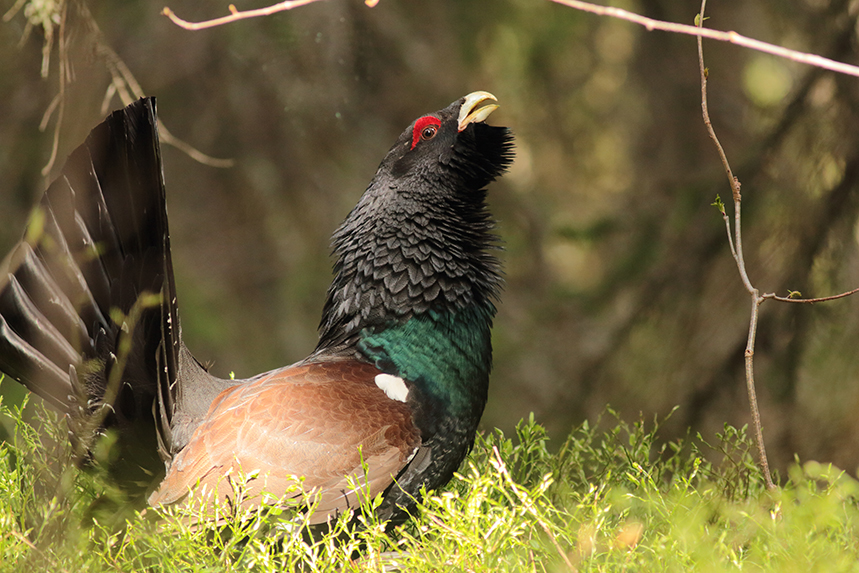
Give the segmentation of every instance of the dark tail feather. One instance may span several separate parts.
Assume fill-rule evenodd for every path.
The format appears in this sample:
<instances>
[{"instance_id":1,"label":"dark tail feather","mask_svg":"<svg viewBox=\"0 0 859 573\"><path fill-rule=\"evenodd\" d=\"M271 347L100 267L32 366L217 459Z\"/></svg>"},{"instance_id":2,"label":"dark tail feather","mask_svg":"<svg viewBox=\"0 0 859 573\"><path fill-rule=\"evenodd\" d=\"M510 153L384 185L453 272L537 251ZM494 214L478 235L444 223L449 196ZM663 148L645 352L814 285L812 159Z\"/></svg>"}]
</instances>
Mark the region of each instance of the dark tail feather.
<instances>
[{"instance_id":1,"label":"dark tail feather","mask_svg":"<svg viewBox=\"0 0 859 573\"><path fill-rule=\"evenodd\" d=\"M0 369L70 416L75 433L115 427L132 440L149 435L153 460L160 445L162 456L169 456L171 422L182 347L170 250L164 188L154 98L146 98L112 114L71 154L60 176L51 184L31 218L23 240L0 265ZM155 476L163 472L163 464L139 461Z\"/></svg>"}]
</instances>

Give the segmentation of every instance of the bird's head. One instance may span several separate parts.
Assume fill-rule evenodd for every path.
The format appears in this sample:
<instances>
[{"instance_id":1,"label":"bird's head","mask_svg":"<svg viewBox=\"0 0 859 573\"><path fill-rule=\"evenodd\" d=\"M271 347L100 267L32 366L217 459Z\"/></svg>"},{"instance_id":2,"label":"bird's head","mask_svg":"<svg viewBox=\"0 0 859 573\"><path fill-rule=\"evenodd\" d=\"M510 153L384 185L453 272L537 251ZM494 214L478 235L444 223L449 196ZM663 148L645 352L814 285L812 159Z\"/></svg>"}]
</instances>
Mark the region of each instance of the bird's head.
<instances>
[{"instance_id":1,"label":"bird's head","mask_svg":"<svg viewBox=\"0 0 859 573\"><path fill-rule=\"evenodd\" d=\"M449 179L457 186L470 189L480 189L498 177L512 162L512 136L507 128L487 125L484 121L498 108L496 97L486 91L476 91L454 102L445 109L418 118L401 134L380 167L380 171L388 171L394 179L428 179L434 181Z\"/></svg>"},{"instance_id":2,"label":"bird's head","mask_svg":"<svg viewBox=\"0 0 859 573\"><path fill-rule=\"evenodd\" d=\"M498 260L490 253L494 247L493 222L486 208L484 187L504 172L513 159L513 138L508 128L485 125L484 120L498 107L494 96L486 92L473 92L441 110L416 119L400 136L380 165L370 185L333 237L336 276L330 288L321 323L320 347L350 345L361 330L386 327L432 310L456 312L475 305L487 309L487 317L495 312L490 300L499 292L501 282Z\"/></svg>"}]
</instances>

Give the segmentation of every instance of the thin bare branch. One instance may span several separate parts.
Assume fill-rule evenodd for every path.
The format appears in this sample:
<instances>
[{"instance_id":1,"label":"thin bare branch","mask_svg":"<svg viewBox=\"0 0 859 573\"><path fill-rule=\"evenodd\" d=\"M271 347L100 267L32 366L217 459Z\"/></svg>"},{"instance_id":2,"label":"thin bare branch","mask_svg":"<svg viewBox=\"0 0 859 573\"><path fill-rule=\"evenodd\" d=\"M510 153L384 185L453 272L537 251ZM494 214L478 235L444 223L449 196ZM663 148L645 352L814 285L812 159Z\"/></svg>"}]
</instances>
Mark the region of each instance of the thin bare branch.
<instances>
[{"instance_id":1,"label":"thin bare branch","mask_svg":"<svg viewBox=\"0 0 859 573\"><path fill-rule=\"evenodd\" d=\"M68 60L68 41L65 30L67 25L68 7L68 2L62 3L59 26L59 40L58 44L59 60L58 69L59 86L57 95L49 107L49 111L44 118L40 127L44 126L43 129L47 127L48 119L56 110L57 116L52 141L51 154L48 161L41 171L43 177L48 178L58 157L60 132L65 110L65 87L71 80L71 72Z\"/></svg>"},{"instance_id":2,"label":"thin bare branch","mask_svg":"<svg viewBox=\"0 0 859 573\"><path fill-rule=\"evenodd\" d=\"M747 345L744 353L745 361L745 371L749 401L752 418L756 444L758 448L759 460L767 489L771 490L775 488L770 472L763 435L754 379L754 351L760 304L763 300L756 288L752 294L752 304Z\"/></svg>"},{"instance_id":3,"label":"thin bare branch","mask_svg":"<svg viewBox=\"0 0 859 573\"><path fill-rule=\"evenodd\" d=\"M742 243L741 224L741 198L734 199L734 235L735 249L734 254L740 276L743 283L748 292L757 296L758 291L752 284L747 272L745 263Z\"/></svg>"},{"instance_id":4,"label":"thin bare branch","mask_svg":"<svg viewBox=\"0 0 859 573\"><path fill-rule=\"evenodd\" d=\"M725 152L715 132L709 117L708 106L707 89L708 69L705 67L703 58L702 37L700 34L697 38L699 63L699 67L701 76L701 90L702 96L701 103L704 122L710 137L713 141L716 147L729 181L732 191L734 202L741 200L740 185L738 179L734 176ZM703 30L703 3L702 5L702 11L698 16L698 29ZM741 256L741 252L737 253Z\"/></svg>"},{"instance_id":5,"label":"thin bare branch","mask_svg":"<svg viewBox=\"0 0 859 573\"><path fill-rule=\"evenodd\" d=\"M774 293L766 293L761 296L762 299L774 299L782 302L797 303L804 303L811 304L819 302L824 302L844 298L859 293L859 287L850 291L840 293L840 294L817 298L806 299L802 298L785 297L779 296Z\"/></svg>"},{"instance_id":6,"label":"thin bare branch","mask_svg":"<svg viewBox=\"0 0 859 573\"><path fill-rule=\"evenodd\" d=\"M725 225L731 253L736 262L738 258L733 242L731 229L730 220L727 214L723 210L722 215Z\"/></svg>"},{"instance_id":7,"label":"thin bare branch","mask_svg":"<svg viewBox=\"0 0 859 573\"><path fill-rule=\"evenodd\" d=\"M723 31L708 29L701 27L657 20L639 15L619 8L596 5L579 0L550 0L556 3L579 10L602 16L607 16L625 20L645 27L648 31L659 30L669 32L702 37L733 44L805 64L845 74L859 77L859 67L829 59L818 55L793 50L746 37L733 31Z\"/></svg>"},{"instance_id":8,"label":"thin bare branch","mask_svg":"<svg viewBox=\"0 0 859 573\"><path fill-rule=\"evenodd\" d=\"M108 94L117 93L124 105L128 105L137 99L146 96L144 91L129 68L116 52L101 39L100 31L97 27L93 30L98 34L99 39L96 45L97 53L102 56L112 77L112 82L105 97L105 105L108 101ZM167 128L162 121L159 121L159 138L162 143L173 146L186 154L199 163L218 168L231 168L235 163L233 159L225 158L216 158L205 154L186 142L174 136ZM90 18L91 26L96 26L95 22Z\"/></svg>"},{"instance_id":9,"label":"thin bare branch","mask_svg":"<svg viewBox=\"0 0 859 573\"><path fill-rule=\"evenodd\" d=\"M25 4L27 0L16 0L12 7L3 15L2 20L3 22L7 22L11 20L20 10Z\"/></svg>"},{"instance_id":10,"label":"thin bare branch","mask_svg":"<svg viewBox=\"0 0 859 573\"><path fill-rule=\"evenodd\" d=\"M198 30L210 28L245 19L265 16L288 10L310 4L320 0L288 0L262 8L243 11L238 10L232 3L227 7L231 15L200 22L190 22L178 17L169 7L165 7L161 13L166 16L175 24L187 30ZM374 1L371 0L365 3L372 8L379 0Z\"/></svg>"},{"instance_id":11,"label":"thin bare branch","mask_svg":"<svg viewBox=\"0 0 859 573\"><path fill-rule=\"evenodd\" d=\"M52 100L43 114L42 118L39 125L39 130L44 131L46 130L55 111L60 102L60 94L58 93Z\"/></svg>"},{"instance_id":12,"label":"thin bare branch","mask_svg":"<svg viewBox=\"0 0 859 573\"><path fill-rule=\"evenodd\" d=\"M146 95L144 91L126 64L119 56L104 40L101 30L84 2L74 2L74 5L92 36L95 53L103 59L112 79L111 84L107 89L102 104L102 114L107 113L112 97L117 94L125 106ZM72 68L68 61L69 39L66 31L70 2L66 0L61 5L59 22L57 24L58 33L59 71L59 81L58 92L43 115L39 130L45 131L53 120L54 124L50 158L42 169L42 175L48 178L56 163L58 157L60 136L64 118L66 86L73 81ZM211 157L176 137L159 120L159 135L162 143L173 146L203 164L219 168L227 168L234 165L234 160ZM14 12L10 10L3 18L14 16Z\"/></svg>"},{"instance_id":13,"label":"thin bare branch","mask_svg":"<svg viewBox=\"0 0 859 573\"><path fill-rule=\"evenodd\" d=\"M232 158L215 158L203 153L188 143L174 136L159 119L159 137L162 143L173 146L183 152L196 161L202 164L218 168L228 168L234 166L235 162Z\"/></svg>"},{"instance_id":14,"label":"thin bare branch","mask_svg":"<svg viewBox=\"0 0 859 573\"><path fill-rule=\"evenodd\" d=\"M750 281L746 269L742 246L741 221L741 203L740 182L733 174L731 167L710 120L707 99L707 91L708 69L704 66L702 34L697 36L699 67L701 82L701 102L703 121L717 150L732 189L734 208L734 243L731 242L731 228L729 219L720 200L717 200L725 223L732 255L734 258L743 283L750 295L752 304L746 349L744 353L745 361L745 375L755 438L762 472L768 489L774 489L768 462L756 394L754 375L754 351L760 304L764 299ZM703 31L703 24L706 5L706 0L702 0L700 12L696 19L696 27Z\"/></svg>"},{"instance_id":15,"label":"thin bare branch","mask_svg":"<svg viewBox=\"0 0 859 573\"><path fill-rule=\"evenodd\" d=\"M859 67L813 54L790 49L744 36L734 31L722 31L684 24L662 21L642 16L616 7L596 5L580 0L550 0L568 7L602 16L607 16L628 21L643 26L649 31L657 30L701 37L726 42L801 63L849 75L859 77ZM199 22L191 22L178 17L168 6L161 11L174 23L187 30L198 30L210 28L245 19L266 16L310 4L320 0L287 0L263 8L241 11L232 4L228 6L230 15ZM371 8L377 5L380 0L365 0L365 4Z\"/></svg>"}]
</instances>

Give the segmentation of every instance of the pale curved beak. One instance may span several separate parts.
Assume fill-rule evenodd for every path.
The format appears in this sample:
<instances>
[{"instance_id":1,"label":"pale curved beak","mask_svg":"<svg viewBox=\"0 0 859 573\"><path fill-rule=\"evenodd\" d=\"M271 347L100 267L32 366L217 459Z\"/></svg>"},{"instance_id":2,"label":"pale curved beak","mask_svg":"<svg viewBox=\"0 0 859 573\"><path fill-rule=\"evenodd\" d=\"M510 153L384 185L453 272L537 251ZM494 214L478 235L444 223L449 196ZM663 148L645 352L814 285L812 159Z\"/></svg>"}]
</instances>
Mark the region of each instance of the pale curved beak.
<instances>
[{"instance_id":1,"label":"pale curved beak","mask_svg":"<svg viewBox=\"0 0 859 573\"><path fill-rule=\"evenodd\" d=\"M469 124L483 121L499 106L495 104L482 105L488 102L497 102L497 98L490 93L483 91L476 91L465 96L460 111L458 121L458 131L462 132Z\"/></svg>"}]
</instances>

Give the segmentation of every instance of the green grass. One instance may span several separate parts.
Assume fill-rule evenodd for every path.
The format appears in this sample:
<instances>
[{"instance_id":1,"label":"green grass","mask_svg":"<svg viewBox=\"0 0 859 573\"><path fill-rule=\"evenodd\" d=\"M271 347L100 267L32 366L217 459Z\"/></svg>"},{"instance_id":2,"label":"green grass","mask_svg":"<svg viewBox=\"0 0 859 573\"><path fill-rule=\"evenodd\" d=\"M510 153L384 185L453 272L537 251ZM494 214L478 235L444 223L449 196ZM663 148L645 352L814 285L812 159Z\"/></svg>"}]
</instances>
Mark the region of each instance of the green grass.
<instances>
[{"instance_id":1,"label":"green grass","mask_svg":"<svg viewBox=\"0 0 859 573\"><path fill-rule=\"evenodd\" d=\"M586 424L574 430L559 448L550 448L544 429L532 420L521 422L513 439L496 432L480 436L473 452L449 486L426 496L419 516L387 536L383 524L366 517L361 528L350 528L343 519L330 535L309 542L290 513L269 507L251 512L221 508L232 515L228 525L191 527L188 509L176 508L164 512L127 510L121 519L116 518L116 496L95 469L80 472L70 465L63 420L38 408L33 422L22 408L1 407L0 414L12 437L0 445L0 570L5 571L361 571L380 571L397 563L405 571L780 571L859 571L859 488L856 481L835 468L814 463L794 467L780 490L766 493L750 453L751 445L743 430L728 427L712 446L698 438L657 447L655 423L625 423L609 412L610 430L604 432ZM378 500L364 500L368 508Z\"/></svg>"}]
</instances>

